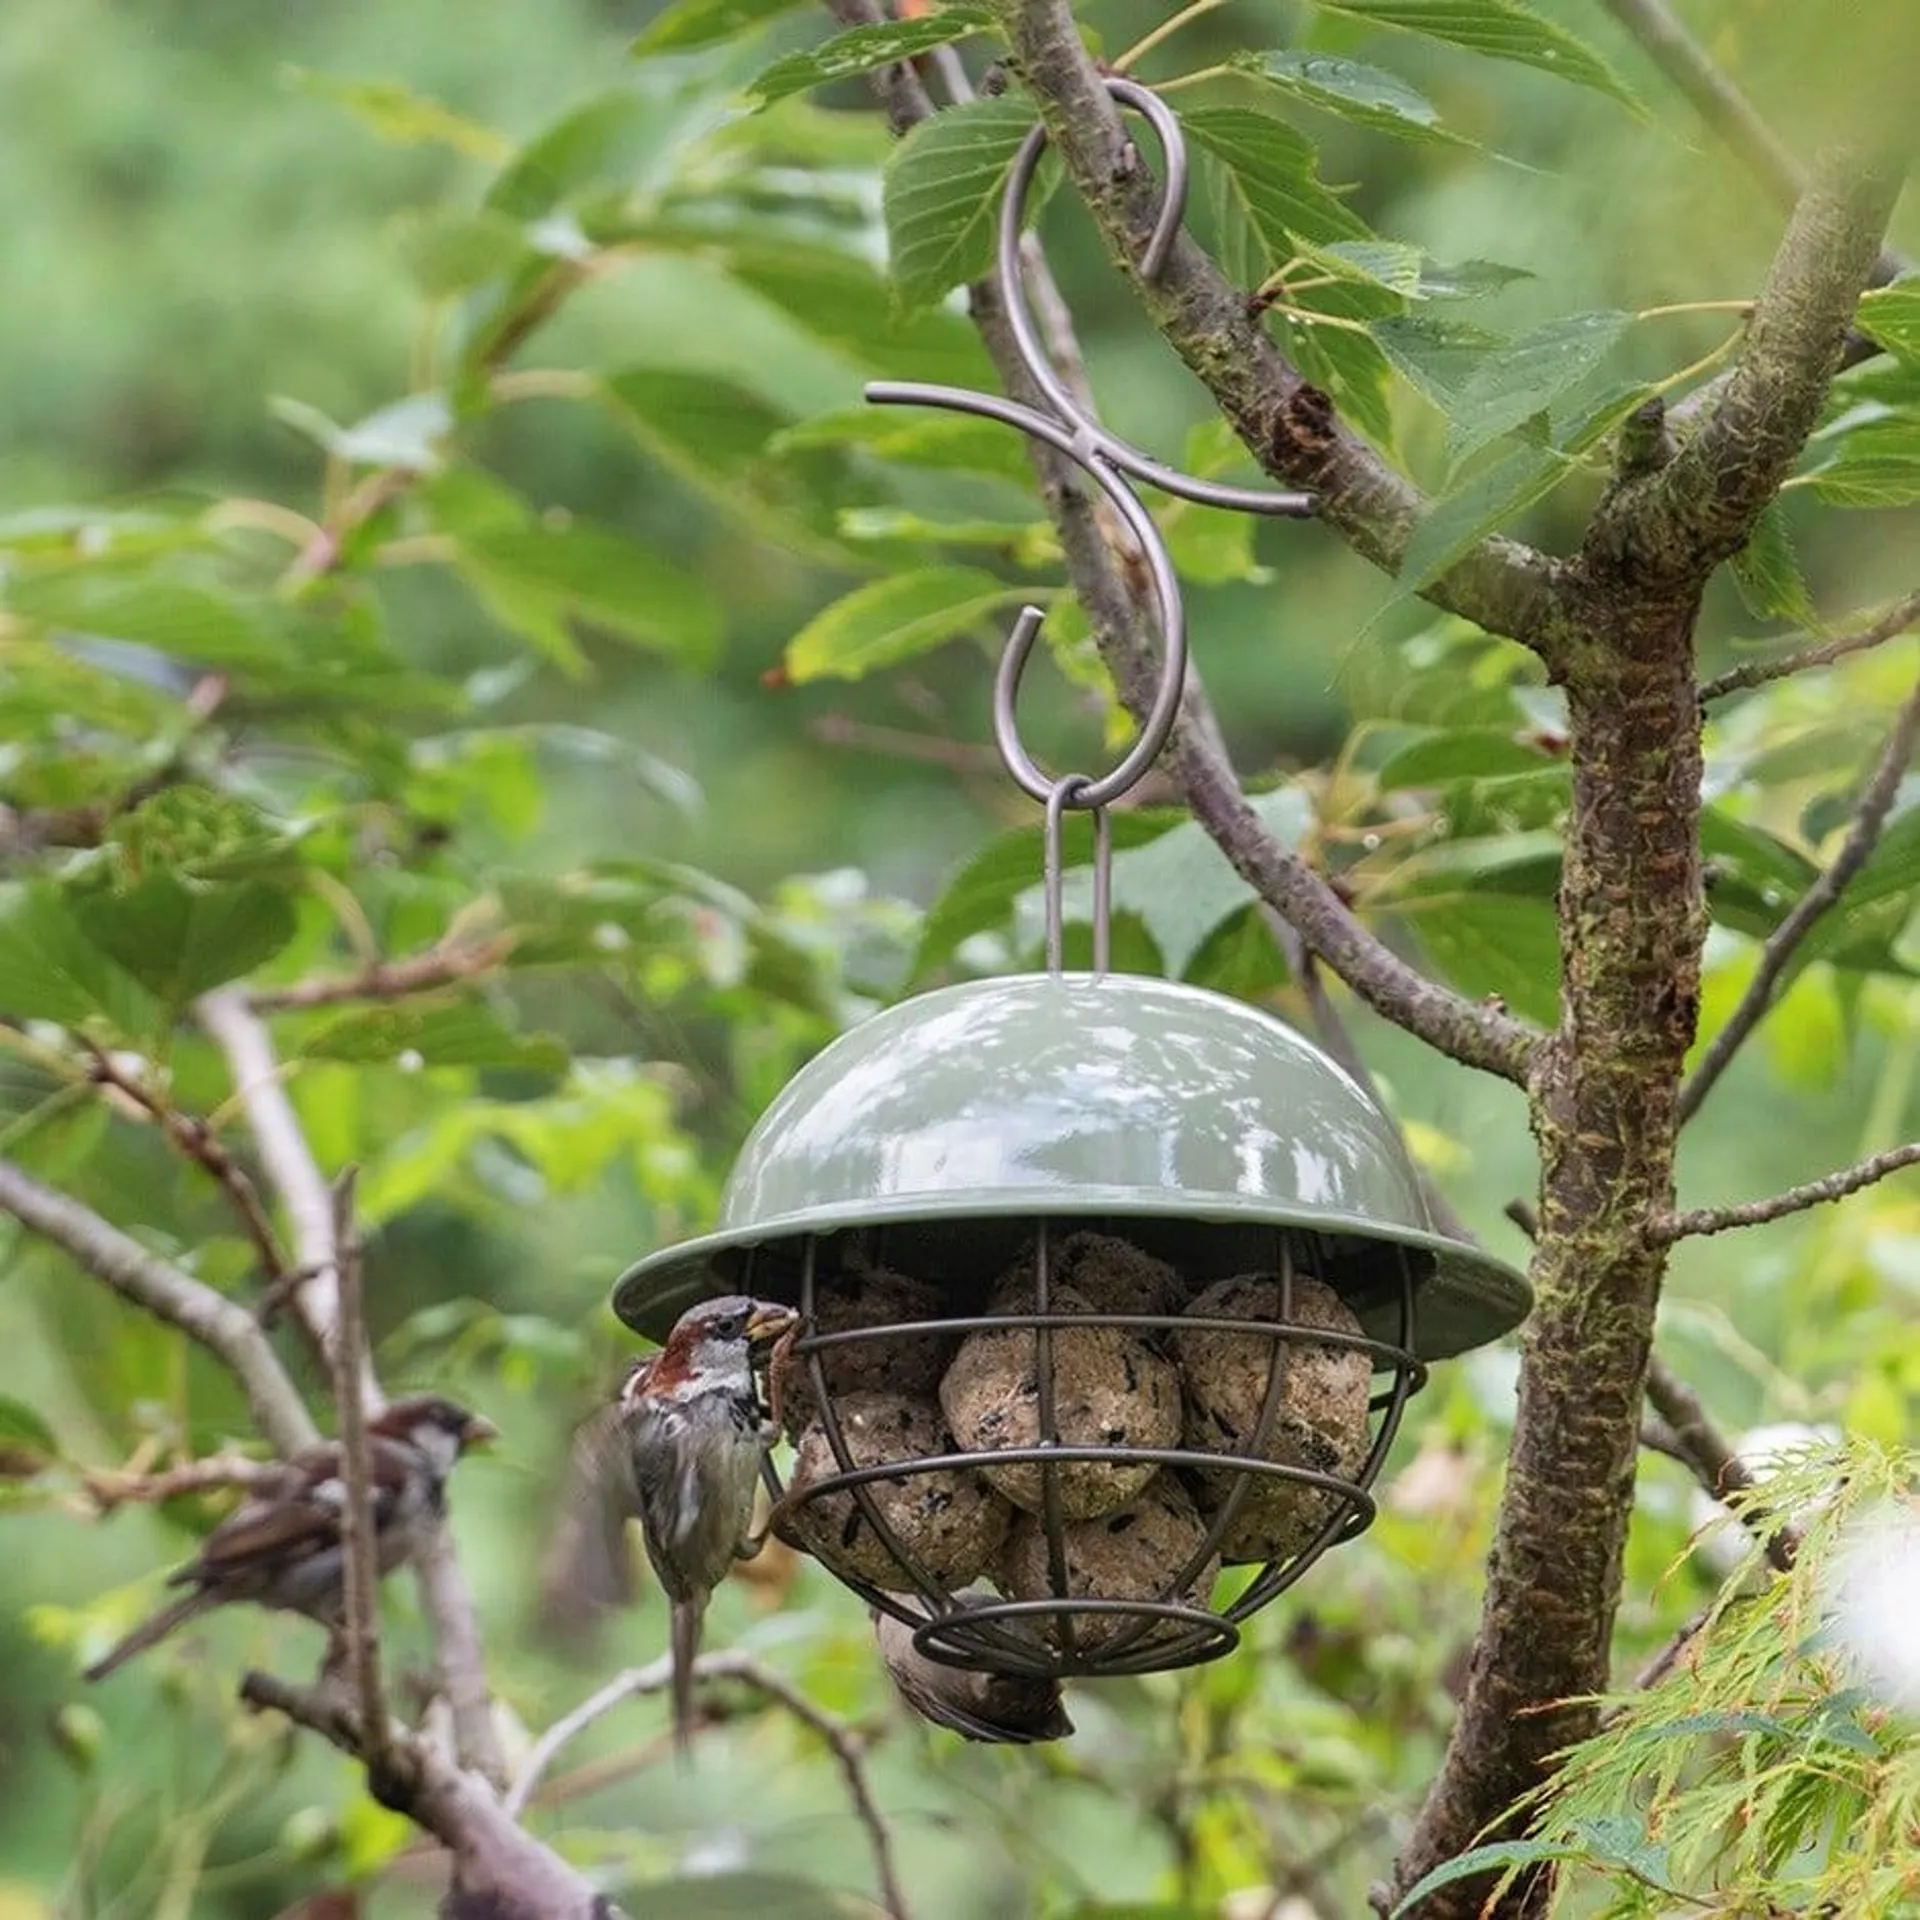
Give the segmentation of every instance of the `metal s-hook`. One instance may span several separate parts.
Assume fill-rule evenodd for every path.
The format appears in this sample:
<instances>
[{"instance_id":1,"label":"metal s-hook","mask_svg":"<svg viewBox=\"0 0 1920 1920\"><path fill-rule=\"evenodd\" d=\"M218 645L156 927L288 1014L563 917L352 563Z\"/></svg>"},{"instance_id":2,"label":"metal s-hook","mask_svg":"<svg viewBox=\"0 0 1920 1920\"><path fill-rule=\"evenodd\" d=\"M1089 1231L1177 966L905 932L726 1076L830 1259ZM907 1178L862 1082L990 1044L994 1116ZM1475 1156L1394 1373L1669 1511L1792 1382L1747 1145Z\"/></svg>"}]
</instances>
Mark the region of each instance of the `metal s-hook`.
<instances>
[{"instance_id":1,"label":"metal s-hook","mask_svg":"<svg viewBox=\"0 0 1920 1920\"><path fill-rule=\"evenodd\" d=\"M1107 808L1142 779L1164 748L1177 716L1188 660L1184 604L1170 554L1154 519L1129 482L1140 481L1195 504L1264 515L1302 518L1314 512L1311 495L1223 486L1167 467L1113 434L1076 398L1051 364L1027 304L1021 266L1021 239L1028 196L1049 136L1037 123L1019 148L1007 181L998 228L995 278L1017 354L1047 407L1046 411L998 395L915 382L870 382L864 396L873 404L927 406L992 419L1043 442L1082 470L1114 510L1141 552L1148 572L1162 644L1158 685L1136 738L1119 762L1103 775L1045 773L1020 740L1016 712L1019 686L1045 617L1037 607L1023 607L1010 634L994 681L993 726L996 745L1015 783L1046 807L1044 879L1047 966L1057 973L1063 965L1064 814L1076 810L1094 814L1094 973L1105 973L1110 959L1111 831ZM1183 221L1188 175L1185 143L1177 118L1154 93L1131 81L1111 76L1104 81L1115 102L1147 119L1159 141L1166 182L1162 205L1137 270L1149 282L1163 271Z\"/></svg>"}]
</instances>

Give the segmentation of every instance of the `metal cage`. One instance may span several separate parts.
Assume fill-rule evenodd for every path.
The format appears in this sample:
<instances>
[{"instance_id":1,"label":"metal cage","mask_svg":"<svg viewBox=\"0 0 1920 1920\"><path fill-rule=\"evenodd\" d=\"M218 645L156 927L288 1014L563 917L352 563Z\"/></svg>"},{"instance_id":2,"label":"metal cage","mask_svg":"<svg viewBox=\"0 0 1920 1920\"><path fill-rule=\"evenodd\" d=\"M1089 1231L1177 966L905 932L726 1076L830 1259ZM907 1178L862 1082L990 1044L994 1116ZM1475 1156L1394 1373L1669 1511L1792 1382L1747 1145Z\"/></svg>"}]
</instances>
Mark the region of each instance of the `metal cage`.
<instances>
[{"instance_id":1,"label":"metal cage","mask_svg":"<svg viewBox=\"0 0 1920 1920\"><path fill-rule=\"evenodd\" d=\"M845 1493L900 1577L891 1588L833 1567L835 1577L914 1630L915 1644L930 1658L977 1670L1057 1677L1134 1674L1199 1664L1234 1650L1242 1623L1292 1585L1327 1549L1366 1530L1376 1514L1370 1491L1394 1438L1407 1400L1425 1382L1426 1366L1415 1354L1416 1252L1394 1248L1382 1300L1381 1263L1374 1261L1370 1318L1385 1308L1396 1323L1392 1341L1302 1324L1292 1317L1296 1275L1328 1282L1337 1269L1323 1236L1281 1229L1266 1235L1270 1268L1257 1277L1279 1285L1280 1318L1255 1320L1193 1314L1063 1310L1049 1303L1049 1253L1062 1223L1033 1222L1035 1298L1032 1312L973 1311L802 1336L792 1350L810 1385L815 1413L839 1470L794 1492L769 1462L768 1479L780 1513ZM1257 1425L1238 1450L1063 1442L1058 1434L1053 1347L1057 1331L1117 1327L1159 1345L1176 1333L1219 1332L1267 1342L1266 1379ZM979 1331L1032 1330L1040 1439L1036 1445L948 1450L912 1459L857 1465L822 1361L834 1349L869 1342L951 1341ZM986 1597L943 1582L891 1525L872 1492L876 1483L1026 1464L1039 1467L1049 1590L1043 1598ZM1233 1486L1207 1516L1201 1542L1151 1591L1101 1597L1072 1589L1057 1469L1081 1462L1151 1467L1180 1477L1232 1472ZM1270 1459L1295 1343L1362 1351L1374 1374L1366 1455L1348 1476ZM1221 1604L1193 1591L1261 1477L1311 1488L1324 1495L1325 1517L1305 1545L1264 1563ZM810 1329L819 1298L835 1284L843 1245L811 1235L799 1244L754 1250L741 1279L749 1292L796 1303ZM863 1237L862 1254L885 1265L884 1234ZM978 1306L977 1289L953 1288L955 1308ZM1087 1645L1084 1623L1102 1621L1097 1645ZM1136 1227L1080 1218L1073 1228Z\"/></svg>"}]
</instances>

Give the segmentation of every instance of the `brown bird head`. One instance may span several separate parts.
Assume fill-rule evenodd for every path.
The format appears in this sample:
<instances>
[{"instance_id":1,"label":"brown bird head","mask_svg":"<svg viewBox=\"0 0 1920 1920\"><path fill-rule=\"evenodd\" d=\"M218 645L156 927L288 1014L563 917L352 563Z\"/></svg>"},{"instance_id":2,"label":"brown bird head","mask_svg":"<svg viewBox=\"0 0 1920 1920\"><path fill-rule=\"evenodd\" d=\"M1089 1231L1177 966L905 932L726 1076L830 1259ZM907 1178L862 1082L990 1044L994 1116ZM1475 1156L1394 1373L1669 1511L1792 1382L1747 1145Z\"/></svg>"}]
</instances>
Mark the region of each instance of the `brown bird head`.
<instances>
[{"instance_id":1,"label":"brown bird head","mask_svg":"<svg viewBox=\"0 0 1920 1920\"><path fill-rule=\"evenodd\" d=\"M441 1396L424 1394L397 1399L367 1424L370 1437L403 1445L427 1457L443 1477L466 1450L485 1445L499 1436L493 1423Z\"/></svg>"},{"instance_id":2,"label":"brown bird head","mask_svg":"<svg viewBox=\"0 0 1920 1920\"><path fill-rule=\"evenodd\" d=\"M630 1397L644 1381L648 1394L670 1398L717 1389L751 1391L754 1371L781 1338L798 1323L799 1315L790 1307L740 1296L725 1296L691 1307L675 1324L659 1354L636 1364L623 1390L623 1398Z\"/></svg>"}]
</instances>

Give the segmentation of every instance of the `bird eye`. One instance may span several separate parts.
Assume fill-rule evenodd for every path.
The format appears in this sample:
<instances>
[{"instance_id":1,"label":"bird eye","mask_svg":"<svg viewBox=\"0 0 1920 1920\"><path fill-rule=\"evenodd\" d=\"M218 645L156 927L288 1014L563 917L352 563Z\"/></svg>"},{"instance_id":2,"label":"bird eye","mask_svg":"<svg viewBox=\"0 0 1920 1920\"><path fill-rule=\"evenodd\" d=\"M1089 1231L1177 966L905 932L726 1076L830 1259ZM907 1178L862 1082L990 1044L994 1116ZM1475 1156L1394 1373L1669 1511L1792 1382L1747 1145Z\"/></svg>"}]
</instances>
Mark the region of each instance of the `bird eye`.
<instances>
[{"instance_id":1,"label":"bird eye","mask_svg":"<svg viewBox=\"0 0 1920 1920\"><path fill-rule=\"evenodd\" d=\"M716 1336L723 1340L731 1340L740 1336L742 1328L740 1317L733 1315L729 1315L716 1322L713 1330Z\"/></svg>"}]
</instances>

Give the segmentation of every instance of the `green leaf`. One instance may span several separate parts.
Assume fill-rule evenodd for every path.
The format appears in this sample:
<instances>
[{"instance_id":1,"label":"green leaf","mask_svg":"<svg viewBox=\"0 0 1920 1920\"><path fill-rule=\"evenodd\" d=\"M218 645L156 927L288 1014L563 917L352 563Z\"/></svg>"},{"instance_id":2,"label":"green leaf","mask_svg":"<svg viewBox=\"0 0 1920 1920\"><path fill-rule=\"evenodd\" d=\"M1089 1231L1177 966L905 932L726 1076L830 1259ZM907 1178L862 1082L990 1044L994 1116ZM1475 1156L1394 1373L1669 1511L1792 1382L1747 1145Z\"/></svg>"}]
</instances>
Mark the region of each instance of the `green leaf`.
<instances>
[{"instance_id":1,"label":"green leaf","mask_svg":"<svg viewBox=\"0 0 1920 1920\"><path fill-rule=\"evenodd\" d=\"M1401 562L1399 584L1414 593L1450 568L1484 536L1511 523L1524 509L1545 496L1567 472L1566 462L1554 450L1520 445L1482 469L1438 501L1413 534Z\"/></svg>"},{"instance_id":2,"label":"green leaf","mask_svg":"<svg viewBox=\"0 0 1920 1920\"><path fill-rule=\"evenodd\" d=\"M1450 890L1425 900L1411 898L1394 901L1392 910L1407 919L1438 970L1456 988L1472 997L1495 996L1520 1015L1548 1028L1558 1022L1560 969L1558 937L1550 896ZM1531 868L1517 861L1505 869L1509 877L1538 879L1558 859L1556 850L1538 855Z\"/></svg>"},{"instance_id":3,"label":"green leaf","mask_svg":"<svg viewBox=\"0 0 1920 1920\"><path fill-rule=\"evenodd\" d=\"M30 1459L49 1460L58 1459L61 1454L60 1444L51 1426L30 1406L9 1396L0 1396L0 1462L16 1470L23 1456Z\"/></svg>"},{"instance_id":4,"label":"green leaf","mask_svg":"<svg viewBox=\"0 0 1920 1920\"><path fill-rule=\"evenodd\" d=\"M1638 101L1600 55L1565 29L1511 0L1314 0L1322 11L1339 14L1375 25L1434 38L1492 58L1527 64L1610 96L1636 114L1644 113Z\"/></svg>"},{"instance_id":5,"label":"green leaf","mask_svg":"<svg viewBox=\"0 0 1920 1920\"><path fill-rule=\"evenodd\" d=\"M1411 140L1475 146L1473 142L1442 127L1437 109L1417 89L1391 72L1342 58L1318 53L1284 50L1242 56L1232 64L1291 98L1368 129Z\"/></svg>"},{"instance_id":6,"label":"green leaf","mask_svg":"<svg viewBox=\"0 0 1920 1920\"><path fill-rule=\"evenodd\" d=\"M198 587L167 581L75 569L21 574L5 581L5 601L14 612L47 626L120 640L210 667L234 670L272 668L287 658L275 634L238 600Z\"/></svg>"},{"instance_id":7,"label":"green leaf","mask_svg":"<svg viewBox=\"0 0 1920 1920\"><path fill-rule=\"evenodd\" d=\"M1478 779L1534 772L1552 757L1509 729L1468 727L1429 729L1392 753L1375 775L1376 785L1383 791L1432 786L1463 779Z\"/></svg>"},{"instance_id":8,"label":"green leaf","mask_svg":"<svg viewBox=\"0 0 1920 1920\"><path fill-rule=\"evenodd\" d=\"M750 34L781 15L797 8L801 0L676 0L648 25L632 44L631 53L638 59L657 54L682 52Z\"/></svg>"},{"instance_id":9,"label":"green leaf","mask_svg":"<svg viewBox=\"0 0 1920 1920\"><path fill-rule=\"evenodd\" d=\"M723 615L716 595L709 583L612 531L579 521L557 525L478 527L460 535L460 570L489 588L500 605L517 609L526 617L581 620L624 640L694 664L710 662L719 654Z\"/></svg>"},{"instance_id":10,"label":"green leaf","mask_svg":"<svg viewBox=\"0 0 1920 1920\"><path fill-rule=\"evenodd\" d=\"M980 31L993 23L990 9L971 0L961 0L934 13L855 28L836 35L812 49L781 58L749 84L749 90L764 106L812 87L855 77L879 66L899 62Z\"/></svg>"},{"instance_id":11,"label":"green leaf","mask_svg":"<svg viewBox=\"0 0 1920 1920\"><path fill-rule=\"evenodd\" d=\"M1313 144L1277 118L1242 107L1196 110L1181 117L1187 135L1217 161L1232 199L1264 243L1275 265L1283 263L1296 252L1296 241L1331 242L1370 239L1368 226L1316 178Z\"/></svg>"},{"instance_id":12,"label":"green leaf","mask_svg":"<svg viewBox=\"0 0 1920 1920\"><path fill-rule=\"evenodd\" d=\"M1507 344L1506 337L1466 323L1419 314L1387 316L1371 322L1372 337L1393 366L1436 407L1449 414L1458 404L1461 392L1483 363Z\"/></svg>"},{"instance_id":13,"label":"green leaf","mask_svg":"<svg viewBox=\"0 0 1920 1920\"><path fill-rule=\"evenodd\" d=\"M1824 957L1842 965L1858 962L1898 934L1909 916L1920 887L1920 807L1912 806L1894 818L1833 909L1816 922L1795 956L1802 966Z\"/></svg>"},{"instance_id":14,"label":"green leaf","mask_svg":"<svg viewBox=\"0 0 1920 1920\"><path fill-rule=\"evenodd\" d=\"M986 274L991 265L1003 191L1018 150L1035 123L1031 105L1017 95L981 98L934 115L911 131L888 158L883 175L883 212L889 246L890 273L900 310L909 312L932 304L957 286Z\"/></svg>"},{"instance_id":15,"label":"green leaf","mask_svg":"<svg viewBox=\"0 0 1920 1920\"><path fill-rule=\"evenodd\" d=\"M868 406L818 415L785 431L768 444L775 456L818 447L854 447L880 458L929 471L969 473L1009 481L1031 491L1032 473L1018 435L995 423L953 415Z\"/></svg>"},{"instance_id":16,"label":"green leaf","mask_svg":"<svg viewBox=\"0 0 1920 1920\"><path fill-rule=\"evenodd\" d=\"M968 938L1010 925L1018 901L1031 892L1040 876L1043 838L1039 827L1024 827L999 835L974 854L946 885L924 919L909 978L917 982L947 962ZM1178 809L1140 808L1113 813L1110 821L1116 857L1128 848L1144 845L1181 825L1187 816ZM1065 870L1090 865L1093 857L1093 829L1087 814L1068 813L1062 827L1062 863Z\"/></svg>"},{"instance_id":17,"label":"green leaf","mask_svg":"<svg viewBox=\"0 0 1920 1920\"><path fill-rule=\"evenodd\" d=\"M305 69L286 68L283 75L293 90L344 109L382 140L401 145L435 144L494 165L502 164L513 153L513 143L506 136L396 82L353 80Z\"/></svg>"},{"instance_id":18,"label":"green leaf","mask_svg":"<svg viewBox=\"0 0 1920 1920\"><path fill-rule=\"evenodd\" d=\"M1423 1875L1395 1907L1389 1920L1400 1920L1400 1916L1410 1914L1427 1895L1463 1879L1497 1871L1580 1857L1582 1849L1565 1843L1519 1840L1473 1848Z\"/></svg>"},{"instance_id":19,"label":"green leaf","mask_svg":"<svg viewBox=\"0 0 1920 1920\"><path fill-rule=\"evenodd\" d=\"M1451 410L1449 455L1456 467L1481 447L1548 408L1593 373L1631 323L1631 314L1604 310L1552 321L1484 358L1463 381Z\"/></svg>"},{"instance_id":20,"label":"green leaf","mask_svg":"<svg viewBox=\"0 0 1920 1920\"><path fill-rule=\"evenodd\" d=\"M1778 497L1764 507L1743 548L1730 561L1730 570L1742 601L1755 618L1790 620L1802 625L1818 624L1811 593L1800 568Z\"/></svg>"},{"instance_id":21,"label":"green leaf","mask_svg":"<svg viewBox=\"0 0 1920 1920\"><path fill-rule=\"evenodd\" d=\"M396 1064L406 1069L453 1066L521 1069L552 1075L564 1073L569 1062L565 1048L552 1036L523 1036L510 1033L483 1003L471 999L443 1005L383 1005L359 1009L328 1021L305 1039L299 1051L305 1056L361 1064Z\"/></svg>"},{"instance_id":22,"label":"green leaf","mask_svg":"<svg viewBox=\"0 0 1920 1920\"><path fill-rule=\"evenodd\" d=\"M1861 297L1854 320L1860 331L1903 359L1920 359L1920 275L1908 275L1883 288L1872 290Z\"/></svg>"},{"instance_id":23,"label":"green leaf","mask_svg":"<svg viewBox=\"0 0 1920 1920\"><path fill-rule=\"evenodd\" d=\"M244 975L274 956L293 939L297 926L292 899L286 888L261 879L226 884L184 880L162 873L124 890L84 893L70 900L75 920L83 932L170 1011L177 1011L198 994Z\"/></svg>"},{"instance_id":24,"label":"green leaf","mask_svg":"<svg viewBox=\"0 0 1920 1920\"><path fill-rule=\"evenodd\" d=\"M1285 985L1290 976L1286 959L1274 936L1264 904L1252 901L1213 928L1192 955L1181 977L1190 983L1241 999L1256 1000Z\"/></svg>"},{"instance_id":25,"label":"green leaf","mask_svg":"<svg viewBox=\"0 0 1920 1920\"><path fill-rule=\"evenodd\" d=\"M982 570L963 567L934 567L892 576L863 586L823 610L790 641L783 656L787 674L796 684L819 679L858 679L877 668L911 658L971 630L1006 605L1026 601L1044 602L1048 595L1005 582Z\"/></svg>"},{"instance_id":26,"label":"green leaf","mask_svg":"<svg viewBox=\"0 0 1920 1920\"><path fill-rule=\"evenodd\" d=\"M0 1013L13 1020L44 1019L77 1029L97 1019L126 1034L146 1034L155 1026L155 1009L145 990L82 932L63 897L48 885L0 887Z\"/></svg>"},{"instance_id":27,"label":"green leaf","mask_svg":"<svg viewBox=\"0 0 1920 1920\"><path fill-rule=\"evenodd\" d=\"M1920 502L1920 420L1896 416L1870 422L1852 429L1832 443L1836 451L1824 464L1788 484L1808 489L1816 498L1833 506L1875 508L1905 506Z\"/></svg>"},{"instance_id":28,"label":"green leaf","mask_svg":"<svg viewBox=\"0 0 1920 1920\"><path fill-rule=\"evenodd\" d=\"M442 463L441 443L453 429L453 416L444 393L436 390L413 394L379 409L354 424L331 435L327 449L340 458L362 464L403 469L415 473L433 473Z\"/></svg>"}]
</instances>

